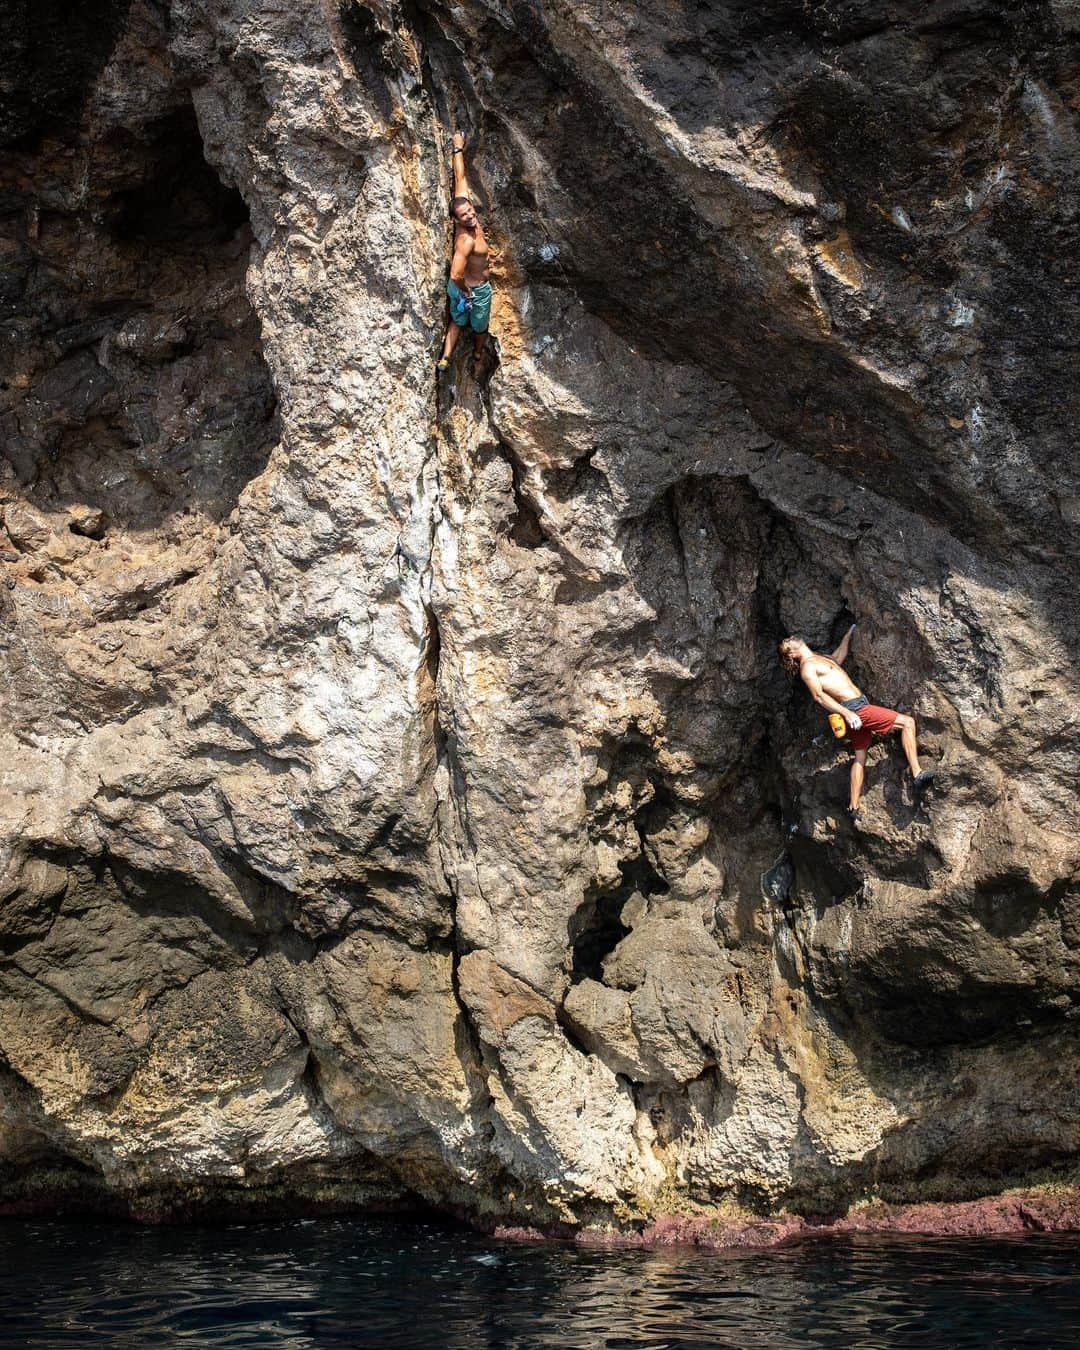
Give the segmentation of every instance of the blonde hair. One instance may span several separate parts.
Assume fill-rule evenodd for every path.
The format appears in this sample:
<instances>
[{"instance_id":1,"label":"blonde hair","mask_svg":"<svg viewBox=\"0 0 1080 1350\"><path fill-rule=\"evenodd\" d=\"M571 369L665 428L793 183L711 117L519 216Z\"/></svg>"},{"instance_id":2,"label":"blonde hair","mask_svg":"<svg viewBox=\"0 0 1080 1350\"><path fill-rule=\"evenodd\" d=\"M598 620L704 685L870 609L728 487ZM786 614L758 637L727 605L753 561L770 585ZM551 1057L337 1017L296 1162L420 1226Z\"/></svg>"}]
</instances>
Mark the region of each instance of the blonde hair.
<instances>
[{"instance_id":1,"label":"blonde hair","mask_svg":"<svg viewBox=\"0 0 1080 1350\"><path fill-rule=\"evenodd\" d=\"M800 637L792 635L782 640L778 646L778 650L781 663L786 671L791 675L798 674L801 666L801 656L797 649L802 645L804 640Z\"/></svg>"}]
</instances>

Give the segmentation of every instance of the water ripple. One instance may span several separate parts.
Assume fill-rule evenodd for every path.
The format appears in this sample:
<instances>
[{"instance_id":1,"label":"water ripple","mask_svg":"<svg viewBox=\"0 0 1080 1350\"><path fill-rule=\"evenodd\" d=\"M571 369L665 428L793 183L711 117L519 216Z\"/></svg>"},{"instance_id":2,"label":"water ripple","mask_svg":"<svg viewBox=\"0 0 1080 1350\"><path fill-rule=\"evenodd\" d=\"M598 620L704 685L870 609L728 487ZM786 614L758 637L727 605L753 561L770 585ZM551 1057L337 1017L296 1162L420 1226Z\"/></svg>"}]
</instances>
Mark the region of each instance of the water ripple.
<instances>
[{"instance_id":1,"label":"water ripple","mask_svg":"<svg viewBox=\"0 0 1080 1350\"><path fill-rule=\"evenodd\" d=\"M1005 1346L1073 1347L1080 1342L1080 1239L1042 1236L995 1240L823 1239L767 1252L609 1251L556 1245L500 1243L438 1224L329 1219L210 1228L157 1229L54 1221L0 1221L0 1346L167 1347L207 1345L222 1350L272 1346L287 1350L366 1346L479 1350L485 1349L640 1350L809 1346L973 1348Z\"/></svg>"}]
</instances>

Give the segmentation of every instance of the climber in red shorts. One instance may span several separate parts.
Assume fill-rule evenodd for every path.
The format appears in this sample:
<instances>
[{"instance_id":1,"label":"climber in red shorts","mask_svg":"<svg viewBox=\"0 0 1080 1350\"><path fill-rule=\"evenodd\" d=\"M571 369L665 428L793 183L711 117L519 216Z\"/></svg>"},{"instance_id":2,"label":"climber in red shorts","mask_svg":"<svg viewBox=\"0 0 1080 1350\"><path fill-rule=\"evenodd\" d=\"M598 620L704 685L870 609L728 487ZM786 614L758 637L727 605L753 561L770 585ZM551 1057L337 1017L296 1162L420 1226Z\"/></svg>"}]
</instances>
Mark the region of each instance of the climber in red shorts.
<instances>
[{"instance_id":1,"label":"climber in red shorts","mask_svg":"<svg viewBox=\"0 0 1080 1350\"><path fill-rule=\"evenodd\" d=\"M779 643L780 660L790 674L798 673L818 704L843 718L848 728L848 736L854 755L850 779L850 801L846 813L856 821L863 784L867 752L873 735L884 736L898 730L917 793L934 781L934 770L921 770L918 755L915 720L909 715L870 703L842 669L855 628L853 624L831 657L813 652L802 638L791 636Z\"/></svg>"}]
</instances>

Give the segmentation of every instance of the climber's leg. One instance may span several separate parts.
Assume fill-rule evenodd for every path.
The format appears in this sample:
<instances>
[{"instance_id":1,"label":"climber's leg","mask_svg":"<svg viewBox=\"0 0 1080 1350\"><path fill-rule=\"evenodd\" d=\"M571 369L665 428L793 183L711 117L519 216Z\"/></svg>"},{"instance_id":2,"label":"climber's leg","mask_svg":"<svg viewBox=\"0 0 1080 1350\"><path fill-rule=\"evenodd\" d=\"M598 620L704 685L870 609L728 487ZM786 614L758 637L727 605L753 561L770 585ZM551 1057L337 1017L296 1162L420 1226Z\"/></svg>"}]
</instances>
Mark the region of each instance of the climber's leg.
<instances>
[{"instance_id":1,"label":"climber's leg","mask_svg":"<svg viewBox=\"0 0 1080 1350\"><path fill-rule=\"evenodd\" d=\"M471 298L450 279L447 284L450 320L445 336L442 355L438 363L438 370L445 370L448 364L462 330L470 325Z\"/></svg>"},{"instance_id":2,"label":"climber's leg","mask_svg":"<svg viewBox=\"0 0 1080 1350\"><path fill-rule=\"evenodd\" d=\"M901 742L912 776L918 778L921 771L918 755L916 731L916 726L914 718L905 714L897 714L894 725L893 730L899 731Z\"/></svg>"},{"instance_id":3,"label":"climber's leg","mask_svg":"<svg viewBox=\"0 0 1080 1350\"><path fill-rule=\"evenodd\" d=\"M469 317L469 322L474 338L474 351L473 355L474 369L478 367L482 360L487 339L492 297L492 289L489 282L484 282L473 288L473 302Z\"/></svg>"},{"instance_id":4,"label":"climber's leg","mask_svg":"<svg viewBox=\"0 0 1080 1350\"><path fill-rule=\"evenodd\" d=\"M858 810L863 786L867 756L867 748L854 749L850 775L850 793L848 814L853 817Z\"/></svg>"},{"instance_id":5,"label":"climber's leg","mask_svg":"<svg viewBox=\"0 0 1080 1350\"><path fill-rule=\"evenodd\" d=\"M475 334L480 335L486 334L489 324L492 300L492 288L490 282L485 281L473 287L472 292L472 304L469 312L468 321Z\"/></svg>"},{"instance_id":6,"label":"climber's leg","mask_svg":"<svg viewBox=\"0 0 1080 1350\"><path fill-rule=\"evenodd\" d=\"M454 350L462 330L460 325L451 320L446 331L441 359L438 364L440 369L445 369Z\"/></svg>"},{"instance_id":7,"label":"climber's leg","mask_svg":"<svg viewBox=\"0 0 1080 1350\"><path fill-rule=\"evenodd\" d=\"M897 714L895 728L900 733L901 741L916 790L920 791L930 785L936 777L936 771L932 769L923 770L920 765L917 743L917 736L915 719L911 715Z\"/></svg>"}]
</instances>

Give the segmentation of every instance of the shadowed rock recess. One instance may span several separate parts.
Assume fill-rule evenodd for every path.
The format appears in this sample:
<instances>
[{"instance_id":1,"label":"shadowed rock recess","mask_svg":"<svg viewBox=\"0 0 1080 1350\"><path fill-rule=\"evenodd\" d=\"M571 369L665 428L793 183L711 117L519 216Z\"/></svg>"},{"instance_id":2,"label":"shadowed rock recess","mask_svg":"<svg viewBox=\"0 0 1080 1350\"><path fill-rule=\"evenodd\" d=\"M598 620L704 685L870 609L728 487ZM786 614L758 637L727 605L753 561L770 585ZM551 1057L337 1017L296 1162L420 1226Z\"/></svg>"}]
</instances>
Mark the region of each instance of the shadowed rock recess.
<instances>
[{"instance_id":1,"label":"shadowed rock recess","mask_svg":"<svg viewBox=\"0 0 1080 1350\"><path fill-rule=\"evenodd\" d=\"M1065 2L570 0L101 0L79 6L15 0L3 17L0 349L2 714L0 725L0 1204L9 1210L78 1202L151 1217L265 1204L435 1205L490 1221L565 1232L753 1211L835 1215L860 1198L961 1200L1061 1173L1080 1140L1077 471L1076 467L1077 15ZM872 749L862 828L845 822L847 758L774 655L787 631L828 648L857 617L853 674L877 700L915 712L939 786L917 806L897 746ZM496 368L475 381L465 351L437 390L433 370L445 312L449 127L468 131L479 205L494 243Z\"/></svg>"}]
</instances>

